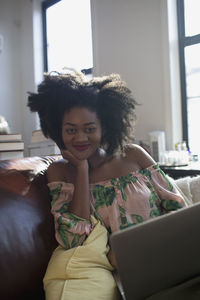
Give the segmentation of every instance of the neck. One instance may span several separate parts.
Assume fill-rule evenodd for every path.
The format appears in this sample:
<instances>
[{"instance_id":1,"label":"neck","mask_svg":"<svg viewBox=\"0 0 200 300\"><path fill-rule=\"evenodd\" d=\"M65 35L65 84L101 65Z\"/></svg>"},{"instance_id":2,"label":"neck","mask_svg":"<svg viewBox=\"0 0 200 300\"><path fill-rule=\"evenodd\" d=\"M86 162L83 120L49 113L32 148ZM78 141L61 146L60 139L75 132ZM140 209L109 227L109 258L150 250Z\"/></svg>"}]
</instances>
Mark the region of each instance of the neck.
<instances>
[{"instance_id":1,"label":"neck","mask_svg":"<svg viewBox=\"0 0 200 300\"><path fill-rule=\"evenodd\" d=\"M89 167L90 169L94 169L99 167L101 165L106 161L107 161L108 157L106 153L103 149L99 148L98 148L94 154L95 155L93 155L88 159Z\"/></svg>"}]
</instances>

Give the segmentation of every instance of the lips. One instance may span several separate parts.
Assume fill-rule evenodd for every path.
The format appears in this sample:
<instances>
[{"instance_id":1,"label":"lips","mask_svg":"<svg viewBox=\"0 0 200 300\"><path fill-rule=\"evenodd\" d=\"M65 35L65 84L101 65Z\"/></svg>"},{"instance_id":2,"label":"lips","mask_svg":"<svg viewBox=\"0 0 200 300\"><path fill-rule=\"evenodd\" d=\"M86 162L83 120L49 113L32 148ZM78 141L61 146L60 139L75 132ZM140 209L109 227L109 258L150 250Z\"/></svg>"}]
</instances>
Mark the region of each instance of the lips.
<instances>
[{"instance_id":1,"label":"lips","mask_svg":"<svg viewBox=\"0 0 200 300\"><path fill-rule=\"evenodd\" d=\"M90 145L74 145L73 147L78 151L84 151L88 149Z\"/></svg>"}]
</instances>

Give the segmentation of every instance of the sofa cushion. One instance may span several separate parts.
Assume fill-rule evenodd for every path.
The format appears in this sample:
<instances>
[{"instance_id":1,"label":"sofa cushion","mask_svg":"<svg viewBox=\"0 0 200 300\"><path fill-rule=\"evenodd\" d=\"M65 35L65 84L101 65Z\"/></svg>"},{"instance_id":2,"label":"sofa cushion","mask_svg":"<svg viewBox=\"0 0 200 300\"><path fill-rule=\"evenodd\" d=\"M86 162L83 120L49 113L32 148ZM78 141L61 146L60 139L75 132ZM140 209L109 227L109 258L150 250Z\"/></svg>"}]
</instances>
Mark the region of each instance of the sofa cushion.
<instances>
[{"instance_id":1,"label":"sofa cushion","mask_svg":"<svg viewBox=\"0 0 200 300\"><path fill-rule=\"evenodd\" d=\"M54 227L53 218L50 211L50 201L48 188L46 184L46 179L45 172L50 163L58 158L45 157L41 158L38 157L34 158L27 158L0 162L0 259L0 275L1 279L0 294L2 299L33 299L30 297L37 299L44 299L44 295L42 287L42 280L46 270L47 265L53 251L57 245L54 235Z\"/></svg>"}]
</instances>

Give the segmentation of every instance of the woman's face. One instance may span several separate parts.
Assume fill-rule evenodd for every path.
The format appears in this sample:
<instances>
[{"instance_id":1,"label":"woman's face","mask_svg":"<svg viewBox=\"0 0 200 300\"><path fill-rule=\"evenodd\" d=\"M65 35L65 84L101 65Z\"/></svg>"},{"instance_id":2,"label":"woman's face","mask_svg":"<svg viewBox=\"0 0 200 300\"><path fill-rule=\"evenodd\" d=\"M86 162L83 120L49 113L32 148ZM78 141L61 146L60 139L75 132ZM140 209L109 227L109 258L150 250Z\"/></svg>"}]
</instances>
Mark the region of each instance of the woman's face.
<instances>
[{"instance_id":1,"label":"woman's face","mask_svg":"<svg viewBox=\"0 0 200 300\"><path fill-rule=\"evenodd\" d=\"M102 130L100 122L95 112L93 112L86 108L80 107L75 107L64 113L62 124L62 138L65 146L76 158L81 159L87 159L91 157L96 151L99 148L102 135Z\"/></svg>"}]
</instances>

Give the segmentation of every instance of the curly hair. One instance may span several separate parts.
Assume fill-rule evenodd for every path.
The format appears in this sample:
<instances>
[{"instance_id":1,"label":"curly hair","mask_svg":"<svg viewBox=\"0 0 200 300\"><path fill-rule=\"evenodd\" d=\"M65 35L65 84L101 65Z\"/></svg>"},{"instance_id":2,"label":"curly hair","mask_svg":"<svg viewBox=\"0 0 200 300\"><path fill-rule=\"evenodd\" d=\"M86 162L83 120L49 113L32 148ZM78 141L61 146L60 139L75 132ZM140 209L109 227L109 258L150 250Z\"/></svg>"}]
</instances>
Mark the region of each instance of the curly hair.
<instances>
[{"instance_id":1,"label":"curly hair","mask_svg":"<svg viewBox=\"0 0 200 300\"><path fill-rule=\"evenodd\" d=\"M112 155L119 150L123 151L125 144L133 140L133 126L135 119L135 107L137 103L134 99L130 90L122 80L118 74L112 74L107 76L95 77L89 80L81 73L74 72L66 74L46 74L43 80L38 87L38 93L28 93L28 106L32 112L38 112L40 120L40 124L44 135L55 141L59 148L64 148L64 144L62 140L62 121L64 113L74 107L84 107L96 113L100 121L102 128L102 134L101 145L107 153Z\"/></svg>"}]
</instances>

